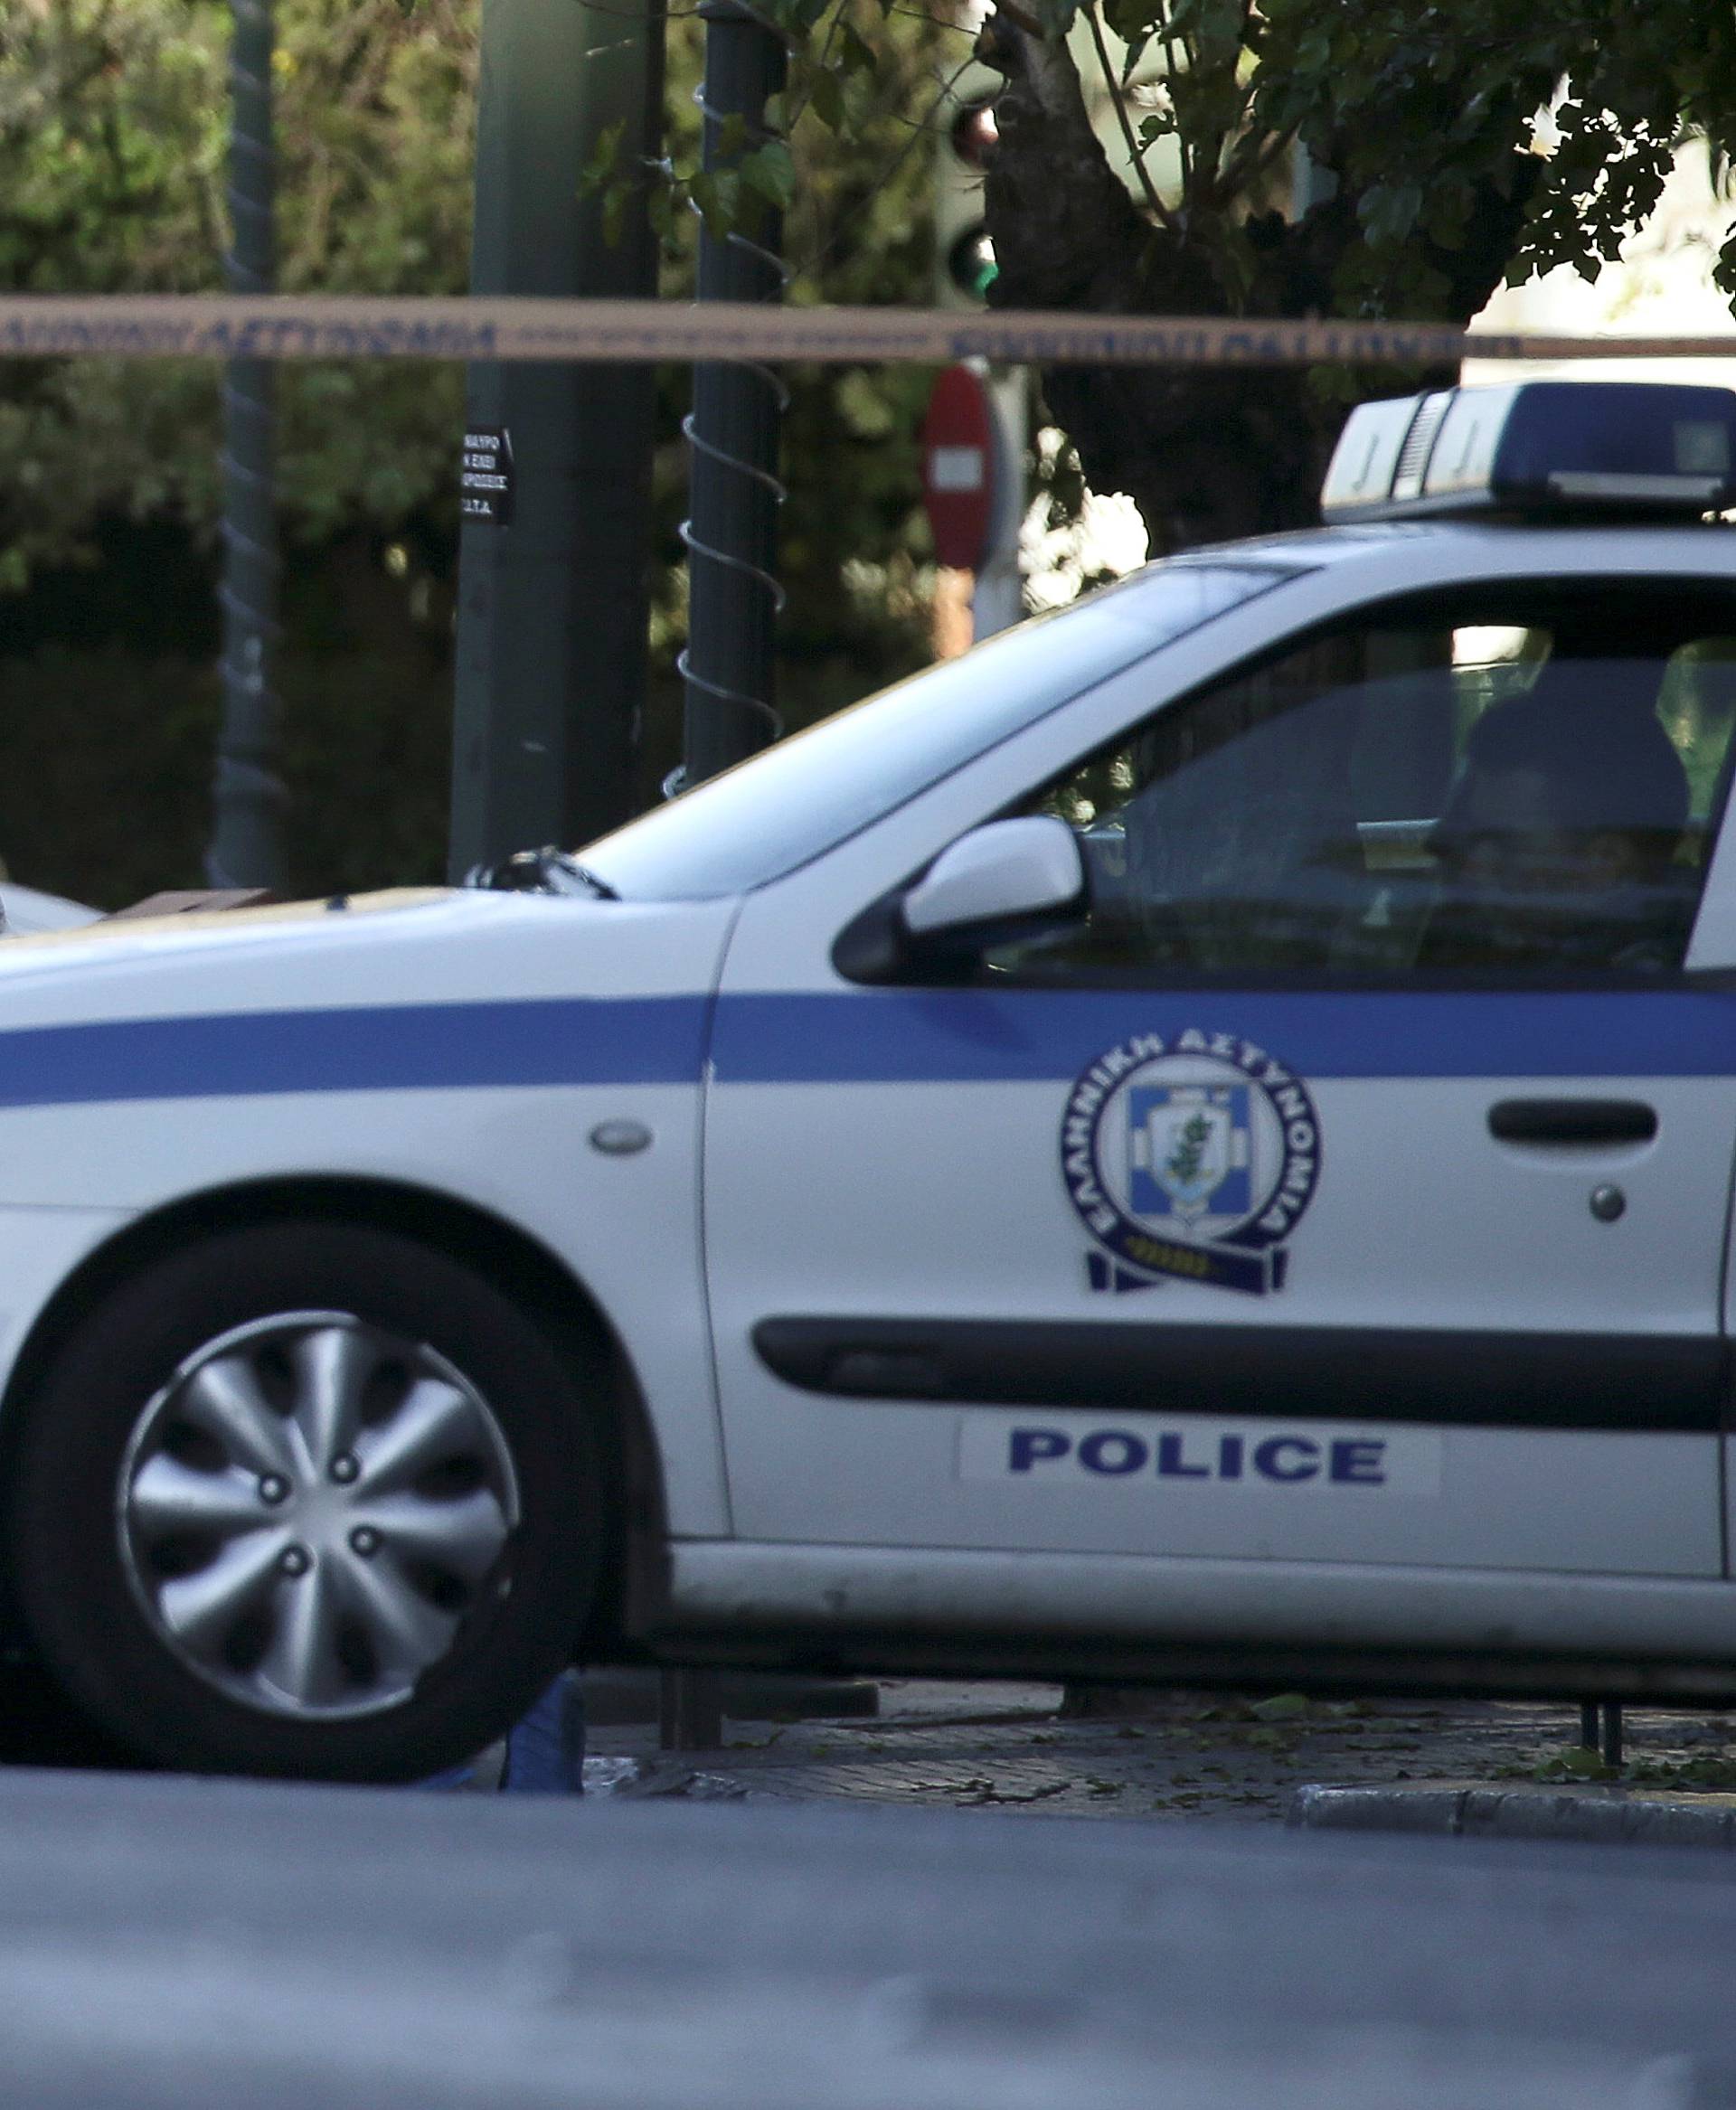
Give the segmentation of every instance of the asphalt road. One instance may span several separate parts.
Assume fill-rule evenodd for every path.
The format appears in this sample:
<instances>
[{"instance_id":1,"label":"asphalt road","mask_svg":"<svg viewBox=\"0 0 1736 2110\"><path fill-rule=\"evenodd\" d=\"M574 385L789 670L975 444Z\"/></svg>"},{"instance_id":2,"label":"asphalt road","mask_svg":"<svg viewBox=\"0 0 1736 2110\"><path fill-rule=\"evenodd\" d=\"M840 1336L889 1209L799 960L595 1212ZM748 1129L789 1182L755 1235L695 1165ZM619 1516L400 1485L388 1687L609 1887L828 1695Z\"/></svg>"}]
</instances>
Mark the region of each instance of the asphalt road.
<instances>
[{"instance_id":1,"label":"asphalt road","mask_svg":"<svg viewBox=\"0 0 1736 2110\"><path fill-rule=\"evenodd\" d=\"M1192 1825L991 1824L968 1813L442 1795L15 1771L0 1776L0 2033L8 2105L420 2110L473 2105L655 2110L1096 2110L1244 2107L1703 2110L1736 2103L1736 2016L1728 1991L1736 1926L1736 1874L1723 1855L1332 1837Z\"/></svg>"}]
</instances>

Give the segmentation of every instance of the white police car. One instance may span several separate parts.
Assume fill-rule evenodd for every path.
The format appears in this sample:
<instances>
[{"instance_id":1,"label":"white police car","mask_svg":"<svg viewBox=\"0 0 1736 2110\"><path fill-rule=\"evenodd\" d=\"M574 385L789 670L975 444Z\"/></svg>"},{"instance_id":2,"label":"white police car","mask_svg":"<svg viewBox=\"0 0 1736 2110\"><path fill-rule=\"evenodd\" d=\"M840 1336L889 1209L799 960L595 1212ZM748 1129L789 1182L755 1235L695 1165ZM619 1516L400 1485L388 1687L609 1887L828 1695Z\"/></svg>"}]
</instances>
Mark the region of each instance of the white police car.
<instances>
[{"instance_id":1,"label":"white police car","mask_svg":"<svg viewBox=\"0 0 1736 2110\"><path fill-rule=\"evenodd\" d=\"M1377 1682L1736 1699L1729 1474L1731 1182L1736 1163L1736 538L1698 518L1736 502L1736 394L1536 384L1372 407L1351 421L1327 486L1328 528L1186 555L920 676L531 876L543 890L442 890L23 938L0 947L0 1276L4 1288L5 1556L15 1618L67 1691L110 1729L171 1764L350 1777L414 1776L485 1742L573 1650L648 1644L674 1660Z\"/></svg>"}]
</instances>

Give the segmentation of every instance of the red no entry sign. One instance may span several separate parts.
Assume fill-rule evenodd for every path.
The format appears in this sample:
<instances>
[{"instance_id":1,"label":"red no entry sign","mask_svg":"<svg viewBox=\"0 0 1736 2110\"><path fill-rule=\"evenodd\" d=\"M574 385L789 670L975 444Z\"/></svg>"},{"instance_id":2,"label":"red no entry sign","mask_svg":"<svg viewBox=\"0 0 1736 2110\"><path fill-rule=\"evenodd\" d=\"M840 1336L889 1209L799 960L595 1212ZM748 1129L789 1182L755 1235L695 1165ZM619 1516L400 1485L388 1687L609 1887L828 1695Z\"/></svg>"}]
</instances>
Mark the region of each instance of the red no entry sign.
<instances>
[{"instance_id":1,"label":"red no entry sign","mask_svg":"<svg viewBox=\"0 0 1736 2110\"><path fill-rule=\"evenodd\" d=\"M922 438L924 496L939 560L943 565L972 570L978 569L987 550L995 497L995 445L992 410L985 381L972 367L958 363L943 371L935 382L924 420Z\"/></svg>"}]
</instances>

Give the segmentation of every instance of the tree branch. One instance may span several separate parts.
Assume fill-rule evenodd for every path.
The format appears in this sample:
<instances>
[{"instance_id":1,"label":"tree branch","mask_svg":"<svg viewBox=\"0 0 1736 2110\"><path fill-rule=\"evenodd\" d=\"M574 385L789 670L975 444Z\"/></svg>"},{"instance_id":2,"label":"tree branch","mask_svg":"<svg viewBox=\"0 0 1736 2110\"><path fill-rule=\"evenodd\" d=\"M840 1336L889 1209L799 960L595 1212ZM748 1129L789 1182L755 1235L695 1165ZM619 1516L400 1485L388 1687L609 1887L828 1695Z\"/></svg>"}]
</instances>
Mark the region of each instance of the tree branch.
<instances>
[{"instance_id":1,"label":"tree branch","mask_svg":"<svg viewBox=\"0 0 1736 2110\"><path fill-rule=\"evenodd\" d=\"M1165 88L1175 123L1183 192L1183 217L1184 221L1194 200L1194 175L1191 146L1183 126L1176 99L1176 81L1186 74L1190 55L1186 52L1185 39L1181 40L1181 56L1178 61L1177 38L1171 26L1165 5L1161 35L1165 54Z\"/></svg>"},{"instance_id":2,"label":"tree branch","mask_svg":"<svg viewBox=\"0 0 1736 2110\"><path fill-rule=\"evenodd\" d=\"M1226 203L1241 193L1252 188L1295 144L1295 133L1264 135L1255 131L1248 131L1231 150L1222 176L1222 194Z\"/></svg>"},{"instance_id":3,"label":"tree branch","mask_svg":"<svg viewBox=\"0 0 1736 2110\"><path fill-rule=\"evenodd\" d=\"M1157 194L1142 151L1135 137L1121 86L1116 77L1100 25L1096 0L1087 0L1081 11L1088 24L1100 69L1128 155L1149 210L1160 224L1174 230L1176 222Z\"/></svg>"}]
</instances>

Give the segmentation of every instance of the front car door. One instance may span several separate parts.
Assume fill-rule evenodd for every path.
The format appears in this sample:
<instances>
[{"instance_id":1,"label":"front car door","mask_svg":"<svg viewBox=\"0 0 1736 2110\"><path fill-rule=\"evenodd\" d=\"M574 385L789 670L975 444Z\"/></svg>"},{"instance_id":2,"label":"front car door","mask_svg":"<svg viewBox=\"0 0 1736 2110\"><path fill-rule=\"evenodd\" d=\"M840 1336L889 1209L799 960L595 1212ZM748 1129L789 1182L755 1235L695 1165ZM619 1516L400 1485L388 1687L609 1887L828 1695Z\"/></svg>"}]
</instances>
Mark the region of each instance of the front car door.
<instances>
[{"instance_id":1,"label":"front car door","mask_svg":"<svg viewBox=\"0 0 1736 2110\"><path fill-rule=\"evenodd\" d=\"M973 773L929 802L950 834L1007 812L1051 812L1075 827L1094 878L1084 923L1004 943L970 963L854 981L835 939L909 869L875 870L873 843L749 900L724 969L707 1113L704 1220L734 1523L746 1540L1374 1566L1441 1578L1468 1569L1684 1578L1722 1573L1720 1280L1736 1119L1736 1000L1682 971L1726 778L1736 599L1703 580L1550 574L1396 594L1291 628L1284 643L1177 686L1173 651L1118 676Z\"/></svg>"}]
</instances>

